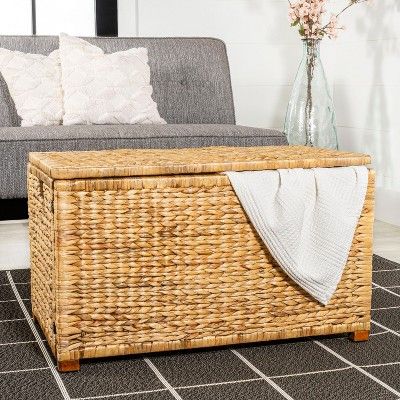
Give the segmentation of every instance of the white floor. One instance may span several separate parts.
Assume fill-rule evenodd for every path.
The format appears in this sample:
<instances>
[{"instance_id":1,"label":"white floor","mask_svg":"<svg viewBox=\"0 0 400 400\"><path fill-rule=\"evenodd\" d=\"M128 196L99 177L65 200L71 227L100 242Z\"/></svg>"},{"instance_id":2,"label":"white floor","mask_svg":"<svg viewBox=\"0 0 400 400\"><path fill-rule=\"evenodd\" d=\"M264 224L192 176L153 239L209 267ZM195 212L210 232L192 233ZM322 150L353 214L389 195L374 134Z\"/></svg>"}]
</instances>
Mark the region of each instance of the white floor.
<instances>
[{"instance_id":1,"label":"white floor","mask_svg":"<svg viewBox=\"0 0 400 400\"><path fill-rule=\"evenodd\" d=\"M18 221L0 221L0 270L14 269L27 268L29 263L28 225L27 220L22 220Z\"/></svg>"},{"instance_id":2,"label":"white floor","mask_svg":"<svg viewBox=\"0 0 400 400\"><path fill-rule=\"evenodd\" d=\"M374 230L374 253L393 261L400 263L400 227L379 221L375 221Z\"/></svg>"},{"instance_id":3,"label":"white floor","mask_svg":"<svg viewBox=\"0 0 400 400\"><path fill-rule=\"evenodd\" d=\"M29 252L27 226L27 220L22 221L0 221L0 270L12 269L27 268L29 264ZM400 263L400 227L388 224L380 221L376 221L374 229L374 252L381 256Z\"/></svg>"}]
</instances>

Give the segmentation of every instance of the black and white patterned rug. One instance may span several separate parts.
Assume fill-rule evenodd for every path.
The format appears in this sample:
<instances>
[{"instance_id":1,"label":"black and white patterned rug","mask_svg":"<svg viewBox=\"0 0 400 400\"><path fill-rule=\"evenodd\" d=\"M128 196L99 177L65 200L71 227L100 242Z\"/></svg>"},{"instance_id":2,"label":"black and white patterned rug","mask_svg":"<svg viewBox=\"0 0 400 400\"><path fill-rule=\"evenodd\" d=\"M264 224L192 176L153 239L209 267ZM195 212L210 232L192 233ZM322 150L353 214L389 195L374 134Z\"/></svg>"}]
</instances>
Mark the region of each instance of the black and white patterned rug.
<instances>
[{"instance_id":1,"label":"black and white patterned rug","mask_svg":"<svg viewBox=\"0 0 400 400\"><path fill-rule=\"evenodd\" d=\"M306 400L400 400L400 265L375 255L373 279L372 334L368 342L353 343L344 335L230 347L219 349L201 350L114 358L103 360L81 361L81 372L59 374L55 368L53 359L40 331L30 318L29 270L0 271L0 400L112 399L139 400L268 400L283 399Z\"/></svg>"}]
</instances>

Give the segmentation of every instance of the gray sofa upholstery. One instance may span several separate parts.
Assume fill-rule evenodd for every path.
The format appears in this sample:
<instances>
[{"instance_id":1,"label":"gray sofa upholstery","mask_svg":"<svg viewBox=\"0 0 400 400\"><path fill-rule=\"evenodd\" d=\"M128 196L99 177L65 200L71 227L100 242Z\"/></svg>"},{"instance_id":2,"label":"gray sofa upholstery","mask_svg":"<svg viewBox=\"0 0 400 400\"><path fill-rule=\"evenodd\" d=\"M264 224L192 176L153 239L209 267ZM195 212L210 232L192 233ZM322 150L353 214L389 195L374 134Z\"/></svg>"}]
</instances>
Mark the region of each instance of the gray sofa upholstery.
<instances>
[{"instance_id":1,"label":"gray sofa upholstery","mask_svg":"<svg viewBox=\"0 0 400 400\"><path fill-rule=\"evenodd\" d=\"M93 125L20 127L15 108L4 81L0 74L0 198L26 198L26 167L27 159L29 151L54 151L128 148L174 148L216 146L220 145L231 146L280 145L288 144L285 137L281 132L273 130L236 126L228 60L224 43L218 39L200 38L84 38L108 52L112 52L141 46L148 48L154 93L153 98L157 102L160 115L167 121L168 125ZM0 47L32 53L48 54L58 47L58 37L0 36Z\"/></svg>"}]
</instances>

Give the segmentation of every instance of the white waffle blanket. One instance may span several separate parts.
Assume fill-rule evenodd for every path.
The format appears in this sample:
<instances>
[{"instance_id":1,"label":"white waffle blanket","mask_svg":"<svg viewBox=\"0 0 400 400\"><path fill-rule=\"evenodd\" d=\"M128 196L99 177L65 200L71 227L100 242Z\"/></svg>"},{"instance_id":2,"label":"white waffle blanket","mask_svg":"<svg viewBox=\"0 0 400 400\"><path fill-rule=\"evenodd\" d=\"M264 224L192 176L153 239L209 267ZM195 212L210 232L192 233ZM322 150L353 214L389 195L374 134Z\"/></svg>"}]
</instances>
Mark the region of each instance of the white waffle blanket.
<instances>
[{"instance_id":1,"label":"white waffle blanket","mask_svg":"<svg viewBox=\"0 0 400 400\"><path fill-rule=\"evenodd\" d=\"M366 167L357 166L353 167L301 169L289 169L243 172L225 172L250 220L272 255L283 270L300 286L316 299L326 305L334 293L343 273L357 224L362 210L368 183L368 171Z\"/></svg>"}]
</instances>

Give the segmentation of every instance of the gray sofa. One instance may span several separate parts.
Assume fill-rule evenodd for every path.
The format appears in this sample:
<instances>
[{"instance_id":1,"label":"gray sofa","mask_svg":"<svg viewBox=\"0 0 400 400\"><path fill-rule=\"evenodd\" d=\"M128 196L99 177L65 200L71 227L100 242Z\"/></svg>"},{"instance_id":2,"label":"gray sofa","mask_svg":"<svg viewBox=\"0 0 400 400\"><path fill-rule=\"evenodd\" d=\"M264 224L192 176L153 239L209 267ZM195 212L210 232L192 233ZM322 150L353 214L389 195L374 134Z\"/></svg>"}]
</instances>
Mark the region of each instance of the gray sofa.
<instances>
[{"instance_id":1,"label":"gray sofa","mask_svg":"<svg viewBox=\"0 0 400 400\"><path fill-rule=\"evenodd\" d=\"M167 121L168 125L93 125L20 127L18 116L4 80L0 74L0 199L26 198L26 172L27 156L30 151L55 151L130 148L174 148L216 146L222 145L229 146L280 145L288 144L285 137L280 131L254 128L235 125L235 116L228 60L224 43L220 40L207 38L84 38L108 52L112 52L140 46L148 48L150 66L152 75L153 97L158 105L160 115ZM0 47L26 52L48 54L58 47L58 37L0 36Z\"/></svg>"}]
</instances>

